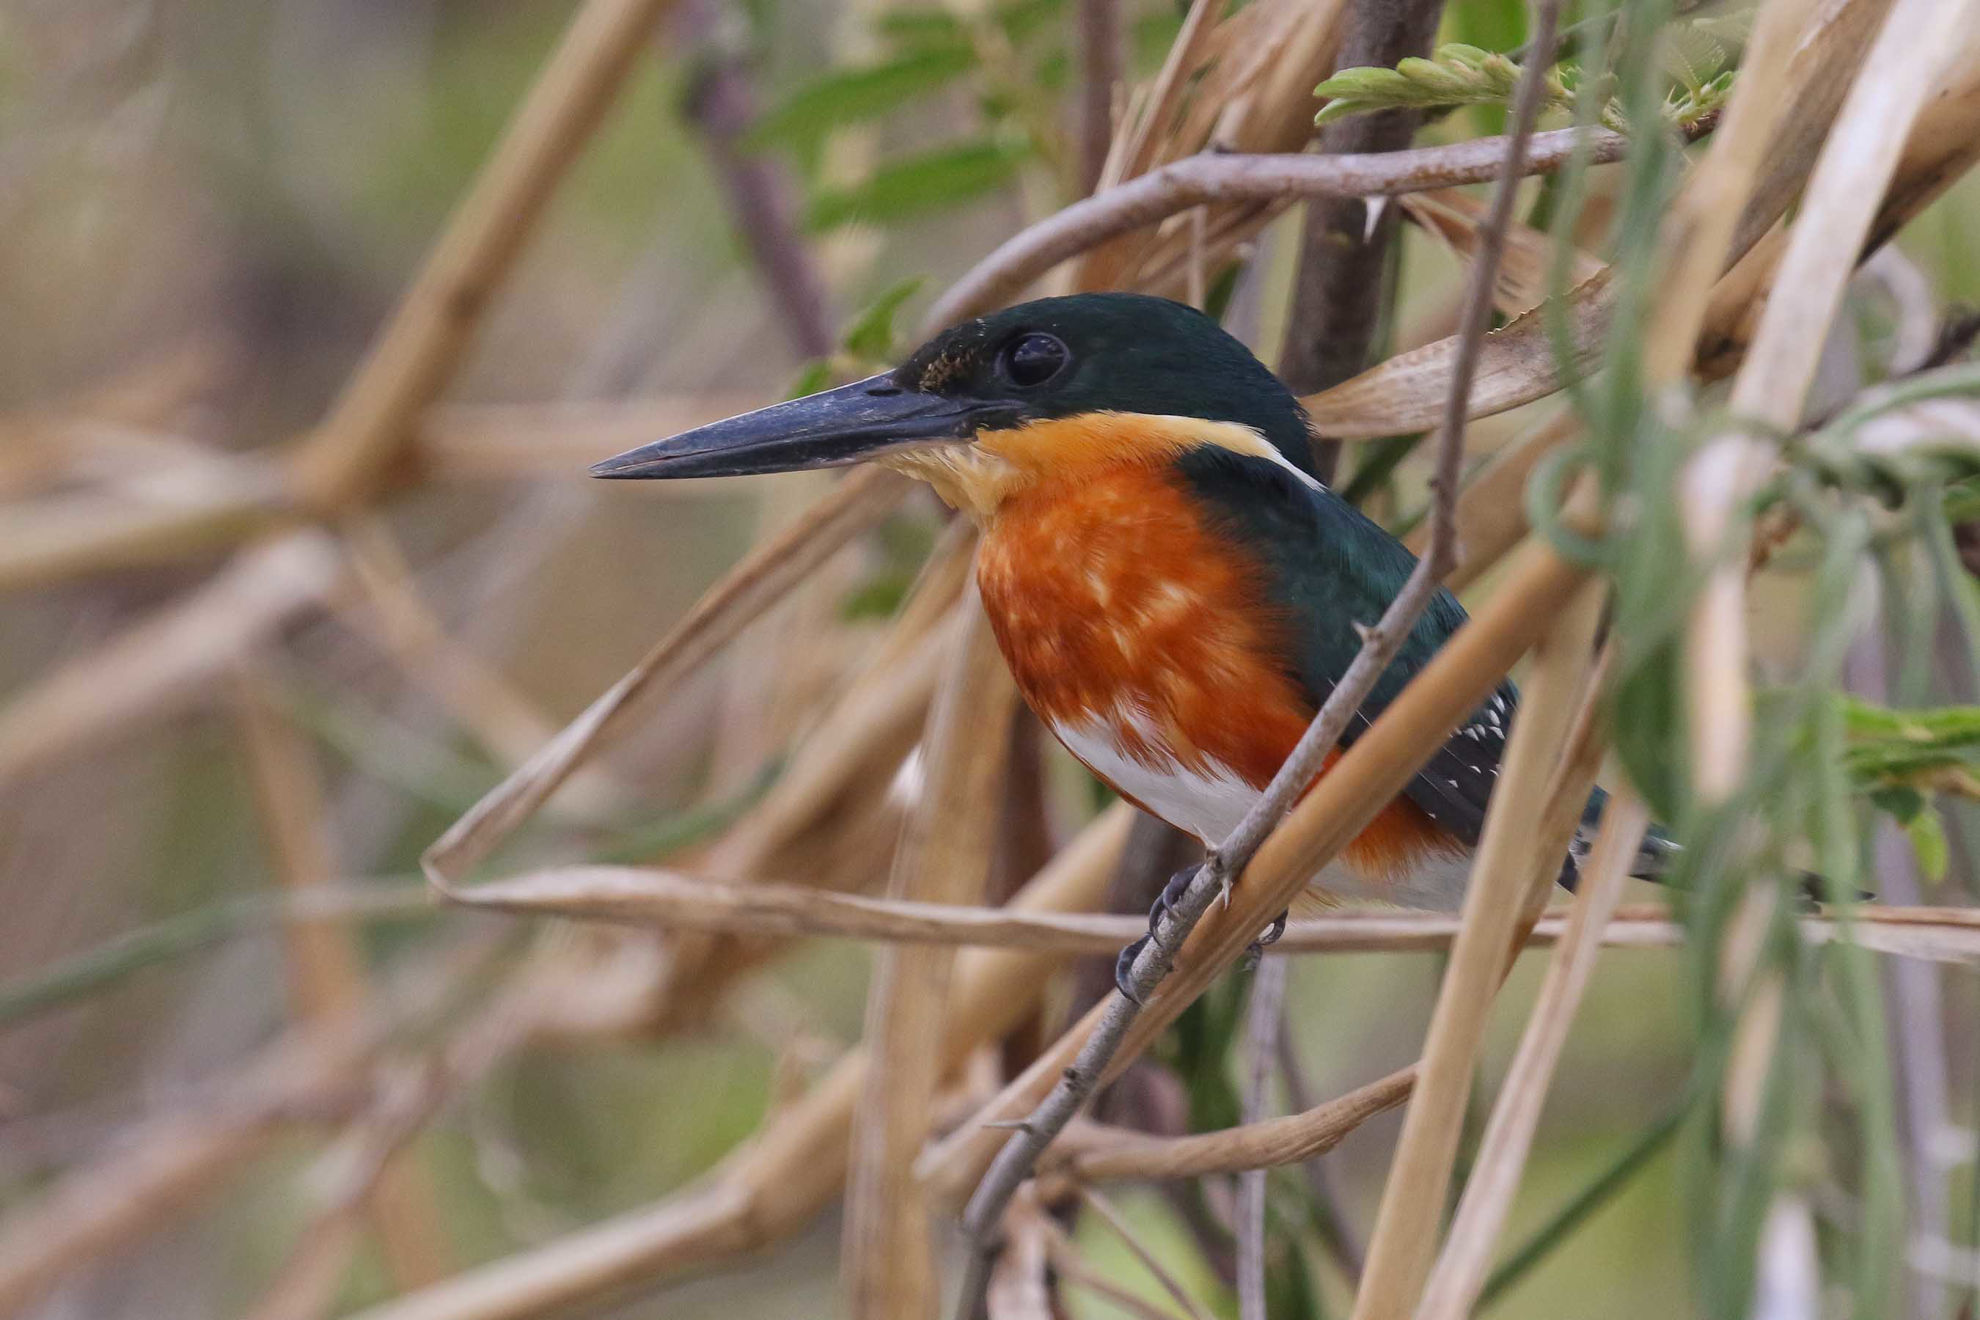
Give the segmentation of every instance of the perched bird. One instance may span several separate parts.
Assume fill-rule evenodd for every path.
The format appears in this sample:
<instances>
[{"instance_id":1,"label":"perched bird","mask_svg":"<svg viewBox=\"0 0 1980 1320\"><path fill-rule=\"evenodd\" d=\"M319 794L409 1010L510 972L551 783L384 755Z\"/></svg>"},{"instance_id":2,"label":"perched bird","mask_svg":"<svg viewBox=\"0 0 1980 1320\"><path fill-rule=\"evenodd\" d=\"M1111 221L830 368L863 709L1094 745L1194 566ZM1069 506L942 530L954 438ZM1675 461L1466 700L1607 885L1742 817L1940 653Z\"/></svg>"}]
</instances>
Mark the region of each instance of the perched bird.
<instances>
[{"instance_id":1,"label":"perched bird","mask_svg":"<svg viewBox=\"0 0 1980 1320\"><path fill-rule=\"evenodd\" d=\"M1281 765L1362 644L1358 628L1378 619L1415 564L1411 552L1314 476L1306 414L1280 380L1212 319L1181 303L1134 294L1089 294L1030 302L944 331L890 372L689 431L597 464L600 478L664 478L748 474L876 462L924 480L982 527L976 569L982 603L1023 698L1072 754L1126 799L1213 846L1230 833ZM1519 697L1507 681L1313 882L1326 895L1448 911L1458 906ZM1452 595L1439 591L1349 726L1342 743L1350 744L1467 617ZM1598 790L1560 876L1571 886L1602 798ZM1655 834L1638 857L1638 873L1655 874L1671 846Z\"/></svg>"}]
</instances>

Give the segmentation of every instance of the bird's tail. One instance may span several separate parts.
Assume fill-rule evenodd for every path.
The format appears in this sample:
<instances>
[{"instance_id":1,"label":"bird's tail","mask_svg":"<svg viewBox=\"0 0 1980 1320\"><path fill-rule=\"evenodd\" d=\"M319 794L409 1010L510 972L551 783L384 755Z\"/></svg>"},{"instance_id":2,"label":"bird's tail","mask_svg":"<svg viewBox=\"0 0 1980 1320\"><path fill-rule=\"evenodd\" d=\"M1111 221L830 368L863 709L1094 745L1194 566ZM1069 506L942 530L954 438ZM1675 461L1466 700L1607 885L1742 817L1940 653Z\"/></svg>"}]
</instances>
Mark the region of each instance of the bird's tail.
<instances>
[{"instance_id":1,"label":"bird's tail","mask_svg":"<svg viewBox=\"0 0 1980 1320\"><path fill-rule=\"evenodd\" d=\"M1662 827L1652 822L1639 846L1630 871L1632 877L1653 881L1663 881L1681 848ZM1570 847L1570 854L1563 867L1561 883L1571 890L1578 879L1580 869L1593 845L1608 795L1599 788L1592 793Z\"/></svg>"}]
</instances>

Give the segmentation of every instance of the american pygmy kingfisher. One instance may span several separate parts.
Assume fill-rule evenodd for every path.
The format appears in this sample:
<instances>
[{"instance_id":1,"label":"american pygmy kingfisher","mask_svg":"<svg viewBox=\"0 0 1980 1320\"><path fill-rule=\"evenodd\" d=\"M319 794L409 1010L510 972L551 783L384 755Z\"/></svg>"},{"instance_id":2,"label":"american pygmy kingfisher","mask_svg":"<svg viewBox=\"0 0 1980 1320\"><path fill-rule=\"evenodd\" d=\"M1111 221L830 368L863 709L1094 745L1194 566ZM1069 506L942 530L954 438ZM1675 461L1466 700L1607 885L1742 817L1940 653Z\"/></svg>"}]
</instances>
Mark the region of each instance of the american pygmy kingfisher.
<instances>
[{"instance_id":1,"label":"american pygmy kingfisher","mask_svg":"<svg viewBox=\"0 0 1980 1320\"><path fill-rule=\"evenodd\" d=\"M975 569L983 607L1024 699L1069 751L1125 798L1212 846L1224 840L1274 775L1362 645L1358 627L1378 619L1415 565L1409 550L1315 477L1306 416L1294 395L1234 337L1190 306L1144 295L1092 294L1037 300L946 330L892 371L689 431L597 464L592 474L613 479L727 476L875 462L924 480L982 528ZM1515 686L1505 681L1313 883L1323 894L1431 909L1457 908L1518 702ZM1440 589L1346 731L1350 744L1467 617L1454 597ZM1571 886L1602 800L1598 789L1560 875ZM1672 846L1653 831L1636 871L1653 875Z\"/></svg>"}]
</instances>

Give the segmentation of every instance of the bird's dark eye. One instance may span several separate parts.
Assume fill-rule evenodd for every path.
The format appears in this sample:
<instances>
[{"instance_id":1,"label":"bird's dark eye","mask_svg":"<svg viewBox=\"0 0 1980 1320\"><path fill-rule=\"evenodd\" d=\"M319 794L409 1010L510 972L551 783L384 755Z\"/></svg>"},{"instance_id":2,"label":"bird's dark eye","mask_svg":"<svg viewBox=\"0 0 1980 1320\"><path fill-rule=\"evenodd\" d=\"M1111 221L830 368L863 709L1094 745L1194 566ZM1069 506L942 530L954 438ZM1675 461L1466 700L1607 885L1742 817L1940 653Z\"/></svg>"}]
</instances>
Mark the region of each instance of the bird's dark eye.
<instances>
[{"instance_id":1,"label":"bird's dark eye","mask_svg":"<svg viewBox=\"0 0 1980 1320\"><path fill-rule=\"evenodd\" d=\"M1019 388L1031 388L1044 384L1058 374L1068 362L1070 355L1066 345L1054 336L1041 333L1028 333L1017 338L1005 346L1000 356L1000 362L1004 375Z\"/></svg>"}]
</instances>

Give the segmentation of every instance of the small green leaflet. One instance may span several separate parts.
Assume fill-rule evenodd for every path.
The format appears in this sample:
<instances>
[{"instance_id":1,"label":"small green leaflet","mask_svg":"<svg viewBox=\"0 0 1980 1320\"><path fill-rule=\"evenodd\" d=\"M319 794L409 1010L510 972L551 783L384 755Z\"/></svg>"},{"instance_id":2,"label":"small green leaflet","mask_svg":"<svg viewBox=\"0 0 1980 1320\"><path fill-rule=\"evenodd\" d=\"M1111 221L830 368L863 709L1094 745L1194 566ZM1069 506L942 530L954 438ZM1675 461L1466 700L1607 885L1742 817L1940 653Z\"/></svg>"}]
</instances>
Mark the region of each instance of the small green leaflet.
<instances>
[{"instance_id":1,"label":"small green leaflet","mask_svg":"<svg viewBox=\"0 0 1980 1320\"><path fill-rule=\"evenodd\" d=\"M1917 813L1905 826L1921 870L1926 878L1936 883L1945 879L1949 865L1949 846L1941 817L1937 809L1928 803L1925 808Z\"/></svg>"},{"instance_id":2,"label":"small green leaflet","mask_svg":"<svg viewBox=\"0 0 1980 1320\"><path fill-rule=\"evenodd\" d=\"M976 55L966 41L925 47L880 64L836 71L803 85L761 116L744 141L752 151L771 146L807 147L838 127L880 118L939 89L976 66Z\"/></svg>"}]
</instances>

